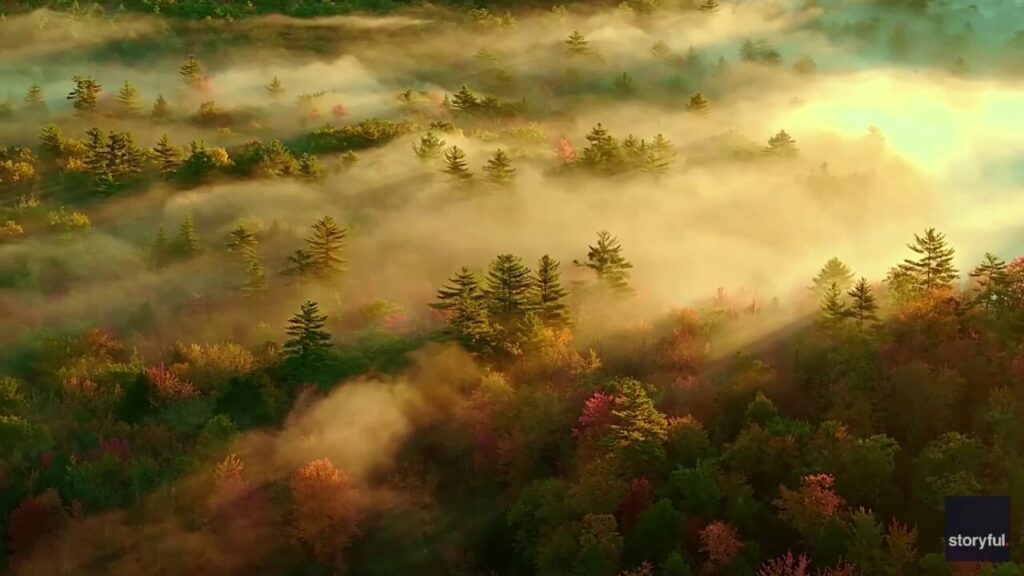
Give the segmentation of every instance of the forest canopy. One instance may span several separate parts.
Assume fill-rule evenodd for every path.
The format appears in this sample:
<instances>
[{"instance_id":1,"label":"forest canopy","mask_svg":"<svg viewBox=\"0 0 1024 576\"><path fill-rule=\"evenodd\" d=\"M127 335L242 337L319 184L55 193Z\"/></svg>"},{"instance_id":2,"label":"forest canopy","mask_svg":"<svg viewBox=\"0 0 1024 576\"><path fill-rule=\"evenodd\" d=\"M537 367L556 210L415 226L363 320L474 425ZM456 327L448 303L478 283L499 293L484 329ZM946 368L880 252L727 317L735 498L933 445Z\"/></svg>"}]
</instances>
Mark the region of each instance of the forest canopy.
<instances>
[{"instance_id":1,"label":"forest canopy","mask_svg":"<svg viewBox=\"0 0 1024 576\"><path fill-rule=\"evenodd\" d=\"M9 2L0 7L0 526L0 570L16 575L303 574L534 576L1008 576L1024 574L1024 509L1012 507L1011 563L948 564L943 557L944 498L955 494L1024 497L1024 251L1020 233L1024 36L1014 5L927 1L628 0L624 2L406 2L395 0Z\"/></svg>"}]
</instances>

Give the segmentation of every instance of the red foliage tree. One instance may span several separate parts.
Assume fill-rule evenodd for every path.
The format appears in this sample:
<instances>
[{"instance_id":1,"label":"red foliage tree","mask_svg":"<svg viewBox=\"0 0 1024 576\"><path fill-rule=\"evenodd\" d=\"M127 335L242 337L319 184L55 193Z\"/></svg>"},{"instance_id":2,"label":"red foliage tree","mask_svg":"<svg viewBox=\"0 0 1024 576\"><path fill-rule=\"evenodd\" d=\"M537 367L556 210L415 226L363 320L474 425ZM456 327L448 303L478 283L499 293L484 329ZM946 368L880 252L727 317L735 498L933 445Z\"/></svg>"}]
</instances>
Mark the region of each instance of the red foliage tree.
<instances>
[{"instance_id":1,"label":"red foliage tree","mask_svg":"<svg viewBox=\"0 0 1024 576\"><path fill-rule=\"evenodd\" d=\"M573 436L578 439L593 438L605 432L613 420L613 410L615 406L615 397L601 392L595 392L585 401L582 413L578 420L577 425L573 430Z\"/></svg>"},{"instance_id":2,"label":"red foliage tree","mask_svg":"<svg viewBox=\"0 0 1024 576\"><path fill-rule=\"evenodd\" d=\"M340 103L332 107L332 116L337 119L342 119L348 116L348 111L347 107L343 104Z\"/></svg>"},{"instance_id":3,"label":"red foliage tree","mask_svg":"<svg viewBox=\"0 0 1024 576\"><path fill-rule=\"evenodd\" d=\"M561 161L565 164L571 164L577 161L577 157L573 145L566 137L560 137L556 146L556 151Z\"/></svg>"},{"instance_id":4,"label":"red foliage tree","mask_svg":"<svg viewBox=\"0 0 1024 576\"><path fill-rule=\"evenodd\" d=\"M744 545L735 529L724 521L714 521L703 528L699 533L700 549L707 557L704 570L710 573L732 561L739 553Z\"/></svg>"},{"instance_id":5,"label":"red foliage tree","mask_svg":"<svg viewBox=\"0 0 1024 576\"><path fill-rule=\"evenodd\" d=\"M628 492L622 501L619 508L620 524L624 531L630 530L635 524L640 515L649 507L653 500L653 485L645 478L636 478L631 481Z\"/></svg>"},{"instance_id":6,"label":"red foliage tree","mask_svg":"<svg viewBox=\"0 0 1024 576\"><path fill-rule=\"evenodd\" d=\"M35 547L48 537L56 533L64 523L66 516L61 504L61 500L56 491L52 489L37 496L25 499L11 514L9 518L9 527L8 542L11 553L11 564L15 567L25 560Z\"/></svg>"},{"instance_id":7,"label":"red foliage tree","mask_svg":"<svg viewBox=\"0 0 1024 576\"><path fill-rule=\"evenodd\" d=\"M799 490L793 491L784 486L780 486L780 497L773 502L779 509L779 516L790 523L808 540L815 538L830 520L838 516L844 503L843 499L833 491L834 477L828 474L814 474L802 477Z\"/></svg>"}]
</instances>

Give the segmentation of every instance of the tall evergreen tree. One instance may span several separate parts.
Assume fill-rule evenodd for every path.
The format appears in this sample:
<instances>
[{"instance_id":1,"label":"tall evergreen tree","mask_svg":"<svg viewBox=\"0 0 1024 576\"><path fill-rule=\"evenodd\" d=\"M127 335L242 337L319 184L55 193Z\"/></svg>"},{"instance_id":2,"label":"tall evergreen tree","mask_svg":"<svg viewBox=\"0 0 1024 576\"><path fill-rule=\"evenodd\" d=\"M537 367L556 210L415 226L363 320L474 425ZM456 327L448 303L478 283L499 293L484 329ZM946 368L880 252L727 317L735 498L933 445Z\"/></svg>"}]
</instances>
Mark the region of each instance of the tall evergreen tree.
<instances>
[{"instance_id":1,"label":"tall evergreen tree","mask_svg":"<svg viewBox=\"0 0 1024 576\"><path fill-rule=\"evenodd\" d=\"M651 53L654 57L659 58L665 58L671 54L671 50L668 44L663 40L658 40L651 48Z\"/></svg>"},{"instance_id":2,"label":"tall evergreen tree","mask_svg":"<svg viewBox=\"0 0 1024 576\"><path fill-rule=\"evenodd\" d=\"M86 131L85 152L83 162L93 177L98 177L106 172L106 149L108 141L108 136L104 131L95 127Z\"/></svg>"},{"instance_id":3,"label":"tall evergreen tree","mask_svg":"<svg viewBox=\"0 0 1024 576\"><path fill-rule=\"evenodd\" d=\"M432 308L450 313L449 322L450 330L468 349L485 349L492 344L493 332L490 324L484 291L481 287L476 275L467 267L463 267L446 285L438 291L436 302L429 304Z\"/></svg>"},{"instance_id":4,"label":"tall evergreen tree","mask_svg":"<svg viewBox=\"0 0 1024 576\"><path fill-rule=\"evenodd\" d=\"M134 139L129 132L111 132L107 138L105 152L106 172L115 177L136 174L142 171L146 153L139 147L135 145Z\"/></svg>"},{"instance_id":5,"label":"tall evergreen tree","mask_svg":"<svg viewBox=\"0 0 1024 576\"><path fill-rule=\"evenodd\" d=\"M911 281L911 287L918 293L928 292L940 288L950 288L958 278L958 271L953 265L954 249L948 245L943 234L936 232L934 228L927 228L923 236L915 234L915 240L913 244L908 244L908 248L920 256L917 260L905 259L898 269L905 274Z\"/></svg>"},{"instance_id":6,"label":"tall evergreen tree","mask_svg":"<svg viewBox=\"0 0 1024 576\"><path fill-rule=\"evenodd\" d=\"M168 120L170 118L171 114L170 106L166 100L162 95L158 95L150 115L152 120L156 122L160 122Z\"/></svg>"},{"instance_id":7,"label":"tall evergreen tree","mask_svg":"<svg viewBox=\"0 0 1024 576\"><path fill-rule=\"evenodd\" d=\"M986 253L984 261L968 274L975 282L974 294L971 300L972 305L981 306L987 316L1005 304L1007 293L1007 287L1009 276L1006 263L992 253Z\"/></svg>"},{"instance_id":8,"label":"tall evergreen tree","mask_svg":"<svg viewBox=\"0 0 1024 576\"><path fill-rule=\"evenodd\" d=\"M661 134L659 133L649 145L645 144L645 152L641 169L647 173L656 174L663 174L668 171L675 156L675 149L671 142Z\"/></svg>"},{"instance_id":9,"label":"tall evergreen tree","mask_svg":"<svg viewBox=\"0 0 1024 576\"><path fill-rule=\"evenodd\" d=\"M45 114L48 110L42 88L37 84L33 84L28 90L24 99L26 108L30 113L39 114Z\"/></svg>"},{"instance_id":10,"label":"tall evergreen tree","mask_svg":"<svg viewBox=\"0 0 1024 576\"><path fill-rule=\"evenodd\" d=\"M620 145L599 122L586 137L589 144L584 148L580 160L581 164L595 171L606 173L615 173L623 167L623 155Z\"/></svg>"},{"instance_id":11,"label":"tall evergreen tree","mask_svg":"<svg viewBox=\"0 0 1024 576\"><path fill-rule=\"evenodd\" d=\"M324 216L313 225L313 234L306 241L310 264L314 275L325 278L334 276L344 271L346 262L341 255L344 249L347 230L337 224L332 216Z\"/></svg>"},{"instance_id":12,"label":"tall evergreen tree","mask_svg":"<svg viewBox=\"0 0 1024 576\"><path fill-rule=\"evenodd\" d=\"M283 273L284 275L299 278L308 276L313 272L314 268L311 255L305 249L300 249L294 251L287 259L287 265Z\"/></svg>"},{"instance_id":13,"label":"tall evergreen tree","mask_svg":"<svg viewBox=\"0 0 1024 576\"><path fill-rule=\"evenodd\" d=\"M99 95L102 91L101 85L91 77L74 76L73 80L76 86L66 98L72 101L74 108L80 113L90 113L95 111L98 103Z\"/></svg>"},{"instance_id":14,"label":"tall evergreen tree","mask_svg":"<svg viewBox=\"0 0 1024 576\"><path fill-rule=\"evenodd\" d=\"M851 290L847 293L850 298L850 304L848 310L848 315L856 320L860 326L866 322L877 321L877 305L876 300L868 283L866 278L861 277Z\"/></svg>"},{"instance_id":15,"label":"tall evergreen tree","mask_svg":"<svg viewBox=\"0 0 1024 576\"><path fill-rule=\"evenodd\" d=\"M181 155L179 150L170 144L168 137L165 133L158 141L151 151L152 156L156 162L161 173L167 175L175 171L181 163Z\"/></svg>"},{"instance_id":16,"label":"tall evergreen tree","mask_svg":"<svg viewBox=\"0 0 1024 576\"><path fill-rule=\"evenodd\" d=\"M510 254L503 254L496 257L490 264L487 274L487 282L485 293L488 309L492 318L499 322L503 327L508 328L520 321L531 308L530 293L533 283L530 269L523 264L520 257Z\"/></svg>"},{"instance_id":17,"label":"tall evergreen tree","mask_svg":"<svg viewBox=\"0 0 1024 576\"><path fill-rule=\"evenodd\" d=\"M444 172L461 181L467 181L472 178L472 173L469 171L465 153L457 146L452 146L446 151L444 156L445 164Z\"/></svg>"},{"instance_id":18,"label":"tall evergreen tree","mask_svg":"<svg viewBox=\"0 0 1024 576\"><path fill-rule=\"evenodd\" d=\"M247 259L254 255L256 250L257 242L256 235L244 225L240 224L230 230L226 244L228 250L237 254L243 259Z\"/></svg>"},{"instance_id":19,"label":"tall evergreen tree","mask_svg":"<svg viewBox=\"0 0 1024 576\"><path fill-rule=\"evenodd\" d=\"M242 292L248 295L253 296L261 295L266 292L267 282L267 277L266 270L260 258L254 253L247 259L246 272L246 281L242 288Z\"/></svg>"},{"instance_id":20,"label":"tall evergreen tree","mask_svg":"<svg viewBox=\"0 0 1024 576\"><path fill-rule=\"evenodd\" d=\"M618 240L607 231L599 231L597 244L588 247L588 256L586 262L574 261L575 266L589 268L595 272L600 283L618 293L627 293L633 291L629 285L630 274L629 270L634 266L623 257L622 248Z\"/></svg>"},{"instance_id":21,"label":"tall evergreen tree","mask_svg":"<svg viewBox=\"0 0 1024 576\"><path fill-rule=\"evenodd\" d=\"M170 243L166 235L164 227L160 226L154 239L149 249L149 257L152 264L157 268L161 268L167 264L173 257L173 247Z\"/></svg>"},{"instance_id":22,"label":"tall evergreen tree","mask_svg":"<svg viewBox=\"0 0 1024 576\"><path fill-rule=\"evenodd\" d=\"M796 146L796 142L785 130L781 130L775 136L771 137L765 150L766 154L777 156L794 156L798 151Z\"/></svg>"},{"instance_id":23,"label":"tall evergreen tree","mask_svg":"<svg viewBox=\"0 0 1024 576\"><path fill-rule=\"evenodd\" d=\"M189 55L179 70L179 74L187 87L196 88L201 84L203 77L203 67L194 55Z\"/></svg>"},{"instance_id":24,"label":"tall evergreen tree","mask_svg":"<svg viewBox=\"0 0 1024 576\"><path fill-rule=\"evenodd\" d=\"M824 321L827 326L834 327L842 323L843 320L849 316L849 312L845 303L842 298L842 292L837 284L831 284L822 297L820 306Z\"/></svg>"},{"instance_id":25,"label":"tall evergreen tree","mask_svg":"<svg viewBox=\"0 0 1024 576\"><path fill-rule=\"evenodd\" d=\"M283 85L277 76L274 76L271 82L267 84L265 88L267 92L273 99L278 100L283 96L285 91Z\"/></svg>"},{"instance_id":26,"label":"tall evergreen tree","mask_svg":"<svg viewBox=\"0 0 1024 576\"><path fill-rule=\"evenodd\" d=\"M589 41L584 38L578 31L574 31L565 41L566 46L571 54L577 55L585 53L589 50Z\"/></svg>"},{"instance_id":27,"label":"tall evergreen tree","mask_svg":"<svg viewBox=\"0 0 1024 576\"><path fill-rule=\"evenodd\" d=\"M480 100L467 86L463 85L454 95L450 102L450 108L455 111L462 112L470 112L476 109L480 106Z\"/></svg>"},{"instance_id":28,"label":"tall evergreen tree","mask_svg":"<svg viewBox=\"0 0 1024 576\"><path fill-rule=\"evenodd\" d=\"M59 158L62 154L64 147L65 138L59 127L51 123L43 126L40 132L39 141L41 150L44 156L51 160Z\"/></svg>"},{"instance_id":29,"label":"tall evergreen tree","mask_svg":"<svg viewBox=\"0 0 1024 576\"><path fill-rule=\"evenodd\" d=\"M182 258L191 258L197 255L201 249L201 245L195 229L194 220L191 214L184 218L179 228L179 232L174 243L175 252Z\"/></svg>"},{"instance_id":30,"label":"tall evergreen tree","mask_svg":"<svg viewBox=\"0 0 1024 576\"><path fill-rule=\"evenodd\" d=\"M440 157L442 151L445 145L445 141L441 139L431 130L426 133L420 140L418 144L414 144L413 149L418 158L422 160L432 160Z\"/></svg>"},{"instance_id":31,"label":"tall evergreen tree","mask_svg":"<svg viewBox=\"0 0 1024 576\"><path fill-rule=\"evenodd\" d=\"M141 113L141 108L139 95L137 89L126 81L119 91L116 99L118 103L119 109L121 114L127 116L136 116Z\"/></svg>"},{"instance_id":32,"label":"tall evergreen tree","mask_svg":"<svg viewBox=\"0 0 1024 576\"><path fill-rule=\"evenodd\" d=\"M299 175L308 180L319 180L323 178L324 174L324 169L317 156L307 153L303 153L298 160L298 171Z\"/></svg>"},{"instance_id":33,"label":"tall evergreen tree","mask_svg":"<svg viewBox=\"0 0 1024 576\"><path fill-rule=\"evenodd\" d=\"M703 113L707 111L709 107L709 103L702 93L699 92L692 94L687 104L687 109L692 112Z\"/></svg>"},{"instance_id":34,"label":"tall evergreen tree","mask_svg":"<svg viewBox=\"0 0 1024 576\"><path fill-rule=\"evenodd\" d=\"M487 178L490 183L500 186L510 185L513 181L516 173L516 169L512 167L511 162L504 150L498 149L482 170L487 174Z\"/></svg>"},{"instance_id":35,"label":"tall evergreen tree","mask_svg":"<svg viewBox=\"0 0 1024 576\"><path fill-rule=\"evenodd\" d=\"M299 312L289 320L286 332L288 338L284 345L284 350L289 359L297 360L306 364L314 364L322 360L331 346L331 336L324 328L326 324L327 317L321 314L317 303L310 300L302 304Z\"/></svg>"},{"instance_id":36,"label":"tall evergreen tree","mask_svg":"<svg viewBox=\"0 0 1024 576\"><path fill-rule=\"evenodd\" d=\"M819 297L829 290L834 283L840 291L844 291L850 288L854 281L854 274L850 268L837 257L834 257L828 260L812 281L813 285L809 288L816 293Z\"/></svg>"},{"instance_id":37,"label":"tall evergreen tree","mask_svg":"<svg viewBox=\"0 0 1024 576\"><path fill-rule=\"evenodd\" d=\"M634 81L632 76L628 72L624 72L617 76L613 82L614 88L620 93L624 95L632 95L635 91Z\"/></svg>"},{"instance_id":38,"label":"tall evergreen tree","mask_svg":"<svg viewBox=\"0 0 1024 576\"><path fill-rule=\"evenodd\" d=\"M560 263L547 255L543 255L539 261L535 277L532 283L531 300L540 320L544 325L555 328L562 328L569 324L568 309L564 301L568 293L560 284Z\"/></svg>"}]
</instances>

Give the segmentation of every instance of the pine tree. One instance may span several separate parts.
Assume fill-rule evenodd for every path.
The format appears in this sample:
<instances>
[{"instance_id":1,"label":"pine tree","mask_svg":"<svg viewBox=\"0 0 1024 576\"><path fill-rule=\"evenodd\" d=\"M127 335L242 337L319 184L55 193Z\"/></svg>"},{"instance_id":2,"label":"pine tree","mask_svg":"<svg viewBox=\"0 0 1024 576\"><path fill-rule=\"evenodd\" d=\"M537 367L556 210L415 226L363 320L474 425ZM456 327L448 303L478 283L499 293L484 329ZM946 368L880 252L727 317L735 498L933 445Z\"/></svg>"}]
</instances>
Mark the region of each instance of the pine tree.
<instances>
[{"instance_id":1,"label":"pine tree","mask_svg":"<svg viewBox=\"0 0 1024 576\"><path fill-rule=\"evenodd\" d=\"M595 272L600 283L617 293L627 293L633 291L628 283L630 278L629 270L633 267L622 255L622 248L617 239L606 231L599 231L597 244L589 246L587 262L574 261L575 266L589 268Z\"/></svg>"},{"instance_id":2,"label":"pine tree","mask_svg":"<svg viewBox=\"0 0 1024 576\"><path fill-rule=\"evenodd\" d=\"M66 98L73 102L73 106L80 114L90 113L95 111L98 101L99 95L102 91L101 85L91 77L74 76L73 80L76 86Z\"/></svg>"},{"instance_id":3,"label":"pine tree","mask_svg":"<svg viewBox=\"0 0 1024 576\"><path fill-rule=\"evenodd\" d=\"M450 108L455 111L462 112L469 112L477 109L480 105L480 100L473 92L469 90L467 86L463 85L458 92L456 92L450 103Z\"/></svg>"},{"instance_id":4,"label":"pine tree","mask_svg":"<svg viewBox=\"0 0 1024 576\"><path fill-rule=\"evenodd\" d=\"M171 259L173 255L173 248L167 238L164 227L160 226L154 239L149 249L149 254L150 260L156 268L161 268L167 264Z\"/></svg>"},{"instance_id":5,"label":"pine tree","mask_svg":"<svg viewBox=\"0 0 1024 576\"><path fill-rule=\"evenodd\" d=\"M1007 296L1006 292L1009 276L1006 262L991 253L986 253L984 261L976 267L969 274L976 284L971 304L982 307L987 316L1004 304Z\"/></svg>"},{"instance_id":6,"label":"pine tree","mask_svg":"<svg viewBox=\"0 0 1024 576\"><path fill-rule=\"evenodd\" d=\"M48 110L42 88L37 84L33 84L27 91L24 101L28 111L35 114L45 114Z\"/></svg>"},{"instance_id":7,"label":"pine tree","mask_svg":"<svg viewBox=\"0 0 1024 576\"><path fill-rule=\"evenodd\" d=\"M277 76L274 76L272 80L265 88L268 93L273 99L278 100L284 95L285 91L283 85Z\"/></svg>"},{"instance_id":8,"label":"pine tree","mask_svg":"<svg viewBox=\"0 0 1024 576\"><path fill-rule=\"evenodd\" d=\"M139 95L137 90L126 81L119 91L117 97L117 101L122 115L129 116L135 116L141 113L141 106L139 102Z\"/></svg>"},{"instance_id":9,"label":"pine tree","mask_svg":"<svg viewBox=\"0 0 1024 576\"><path fill-rule=\"evenodd\" d=\"M765 152L771 155L784 156L791 156L796 154L798 150L794 139L785 131L781 130L774 136L769 139L768 145L765 149Z\"/></svg>"},{"instance_id":10,"label":"pine tree","mask_svg":"<svg viewBox=\"0 0 1024 576\"><path fill-rule=\"evenodd\" d=\"M111 132L107 138L104 156L106 163L106 172L115 177L140 173L143 168L146 154L141 148L135 145L134 139L129 132Z\"/></svg>"},{"instance_id":11,"label":"pine tree","mask_svg":"<svg viewBox=\"0 0 1024 576\"><path fill-rule=\"evenodd\" d=\"M283 273L285 276L300 277L304 277L312 273L314 267L311 255L305 250L300 249L293 252L287 259L287 265Z\"/></svg>"},{"instance_id":12,"label":"pine tree","mask_svg":"<svg viewBox=\"0 0 1024 576\"><path fill-rule=\"evenodd\" d=\"M498 149L487 163L483 170L487 175L488 181L499 186L505 186L510 185L513 181L516 173L516 169L512 167L510 160L503 150Z\"/></svg>"},{"instance_id":13,"label":"pine tree","mask_svg":"<svg viewBox=\"0 0 1024 576\"><path fill-rule=\"evenodd\" d=\"M623 166L623 155L619 144L616 139L609 134L602 124L598 123L586 137L589 144L583 151L580 160L583 165L595 171L606 173L613 173L619 171Z\"/></svg>"},{"instance_id":14,"label":"pine tree","mask_svg":"<svg viewBox=\"0 0 1024 576\"><path fill-rule=\"evenodd\" d=\"M347 234L346 229L339 226L332 216L324 216L313 225L313 235L306 239L306 252L309 256L311 271L314 275L325 278L334 276L344 271L346 262L341 256L344 247Z\"/></svg>"},{"instance_id":15,"label":"pine tree","mask_svg":"<svg viewBox=\"0 0 1024 576\"><path fill-rule=\"evenodd\" d=\"M256 252L257 240L255 234L241 223L230 231L226 245L228 250L237 254L245 261L255 256Z\"/></svg>"},{"instance_id":16,"label":"pine tree","mask_svg":"<svg viewBox=\"0 0 1024 576\"><path fill-rule=\"evenodd\" d=\"M438 137L433 131L428 131L420 140L419 144L413 144L414 153L422 160L431 160L439 158L446 142Z\"/></svg>"},{"instance_id":17,"label":"pine tree","mask_svg":"<svg viewBox=\"0 0 1024 576\"><path fill-rule=\"evenodd\" d=\"M158 164L160 172L166 175L173 173L181 163L181 156L179 150L171 145L166 134L161 137L153 148L151 154Z\"/></svg>"},{"instance_id":18,"label":"pine tree","mask_svg":"<svg viewBox=\"0 0 1024 576\"><path fill-rule=\"evenodd\" d=\"M899 270L906 274L911 281L911 288L918 293L923 293L942 288L950 288L958 278L958 272L952 264L955 252L953 248L947 245L944 234L936 232L934 228L928 228L922 236L915 234L915 242L907 247L920 256L917 260L906 259L899 266Z\"/></svg>"},{"instance_id":19,"label":"pine tree","mask_svg":"<svg viewBox=\"0 0 1024 576\"><path fill-rule=\"evenodd\" d=\"M323 178L324 172L323 167L317 156L307 153L303 153L298 160L298 173L304 178L308 180L318 180Z\"/></svg>"},{"instance_id":20,"label":"pine tree","mask_svg":"<svg viewBox=\"0 0 1024 576\"><path fill-rule=\"evenodd\" d=\"M651 47L651 53L654 57L659 58L665 58L671 54L671 50L668 44L663 40L659 40Z\"/></svg>"},{"instance_id":21,"label":"pine tree","mask_svg":"<svg viewBox=\"0 0 1024 576\"><path fill-rule=\"evenodd\" d=\"M203 79L203 71L202 66L194 55L189 55L184 63L179 70L179 74L187 87L194 88L198 87L201 83Z\"/></svg>"},{"instance_id":22,"label":"pine tree","mask_svg":"<svg viewBox=\"0 0 1024 576\"><path fill-rule=\"evenodd\" d=\"M813 58L808 55L803 55L794 65L794 71L804 76L815 74L817 67L817 65Z\"/></svg>"},{"instance_id":23,"label":"pine tree","mask_svg":"<svg viewBox=\"0 0 1024 576\"><path fill-rule=\"evenodd\" d=\"M829 259L812 281L813 285L809 288L819 296L823 294L834 284L842 291L846 290L854 283L854 275L851 269L837 257Z\"/></svg>"},{"instance_id":24,"label":"pine tree","mask_svg":"<svg viewBox=\"0 0 1024 576\"><path fill-rule=\"evenodd\" d=\"M83 162L88 170L95 178L107 172L106 151L108 137L104 131L95 127L86 131L85 152Z\"/></svg>"},{"instance_id":25,"label":"pine tree","mask_svg":"<svg viewBox=\"0 0 1024 576\"><path fill-rule=\"evenodd\" d=\"M484 293L475 274L468 267L463 267L438 293L436 302L429 304L432 308L450 313L449 323L451 331L468 349L483 349L489 347L492 342L493 334L489 319Z\"/></svg>"},{"instance_id":26,"label":"pine tree","mask_svg":"<svg viewBox=\"0 0 1024 576\"><path fill-rule=\"evenodd\" d=\"M154 104L151 114L151 119L156 122L160 122L168 120L172 114L168 103L162 95L158 95L157 99Z\"/></svg>"},{"instance_id":27,"label":"pine tree","mask_svg":"<svg viewBox=\"0 0 1024 576\"><path fill-rule=\"evenodd\" d=\"M473 177L468 168L468 163L464 152L458 146L452 146L444 154L445 167L444 172L459 180L466 181Z\"/></svg>"},{"instance_id":28,"label":"pine tree","mask_svg":"<svg viewBox=\"0 0 1024 576\"><path fill-rule=\"evenodd\" d=\"M562 328L569 324L568 308L563 301L568 294L561 286L560 281L559 262L545 254L539 261L535 277L532 283L531 295L532 307L536 309L538 317L544 325L555 328Z\"/></svg>"},{"instance_id":29,"label":"pine tree","mask_svg":"<svg viewBox=\"0 0 1024 576\"><path fill-rule=\"evenodd\" d=\"M201 245L195 230L194 221L192 215L187 215L183 220L180 226L178 235L175 240L174 247L176 253L181 257L187 259L195 256L201 251Z\"/></svg>"},{"instance_id":30,"label":"pine tree","mask_svg":"<svg viewBox=\"0 0 1024 576\"><path fill-rule=\"evenodd\" d=\"M624 72L616 77L613 83L614 88L623 95L629 95L633 94L635 90L633 78L628 72Z\"/></svg>"},{"instance_id":31,"label":"pine tree","mask_svg":"<svg viewBox=\"0 0 1024 576\"><path fill-rule=\"evenodd\" d=\"M657 134L651 144L645 147L645 155L642 169L646 172L653 174L663 174L668 170L675 156L675 149L671 142L661 134Z\"/></svg>"},{"instance_id":32,"label":"pine tree","mask_svg":"<svg viewBox=\"0 0 1024 576\"><path fill-rule=\"evenodd\" d=\"M254 253L251 257L247 259L246 272L246 281L242 288L242 292L251 296L257 296L266 292L267 282L266 270L258 256Z\"/></svg>"},{"instance_id":33,"label":"pine tree","mask_svg":"<svg viewBox=\"0 0 1024 576\"><path fill-rule=\"evenodd\" d=\"M308 364L316 363L323 360L331 346L331 336L324 328L326 324L327 316L321 315L317 303L310 300L302 304L299 312L289 320L286 333L289 337L284 344L284 350L289 359L296 360Z\"/></svg>"},{"instance_id":34,"label":"pine tree","mask_svg":"<svg viewBox=\"0 0 1024 576\"><path fill-rule=\"evenodd\" d=\"M39 140L41 150L45 156L52 160L60 157L63 151L65 138L59 127L54 124L45 124L40 132Z\"/></svg>"},{"instance_id":35,"label":"pine tree","mask_svg":"<svg viewBox=\"0 0 1024 576\"><path fill-rule=\"evenodd\" d=\"M716 13L719 9L719 4L718 0L706 0L699 5L699 10L706 13Z\"/></svg>"},{"instance_id":36,"label":"pine tree","mask_svg":"<svg viewBox=\"0 0 1024 576\"><path fill-rule=\"evenodd\" d=\"M578 31L574 31L565 41L566 44L570 53L576 55L586 53L589 49L589 41L584 38Z\"/></svg>"},{"instance_id":37,"label":"pine tree","mask_svg":"<svg viewBox=\"0 0 1024 576\"><path fill-rule=\"evenodd\" d=\"M521 258L511 254L503 254L496 257L490 264L487 274L487 285L484 291L488 309L492 317L501 323L506 328L513 326L530 310L530 294L532 283L531 270L523 264Z\"/></svg>"},{"instance_id":38,"label":"pine tree","mask_svg":"<svg viewBox=\"0 0 1024 576\"><path fill-rule=\"evenodd\" d=\"M877 307L876 300L868 283L866 278L862 277L847 294L850 296L850 305L847 312L849 316L857 320L858 324L862 325L867 321L877 321Z\"/></svg>"},{"instance_id":39,"label":"pine tree","mask_svg":"<svg viewBox=\"0 0 1024 576\"><path fill-rule=\"evenodd\" d=\"M832 284L826 291L823 296L820 305L824 321L827 326L838 326L849 314L846 305L842 299L842 292L836 284Z\"/></svg>"}]
</instances>

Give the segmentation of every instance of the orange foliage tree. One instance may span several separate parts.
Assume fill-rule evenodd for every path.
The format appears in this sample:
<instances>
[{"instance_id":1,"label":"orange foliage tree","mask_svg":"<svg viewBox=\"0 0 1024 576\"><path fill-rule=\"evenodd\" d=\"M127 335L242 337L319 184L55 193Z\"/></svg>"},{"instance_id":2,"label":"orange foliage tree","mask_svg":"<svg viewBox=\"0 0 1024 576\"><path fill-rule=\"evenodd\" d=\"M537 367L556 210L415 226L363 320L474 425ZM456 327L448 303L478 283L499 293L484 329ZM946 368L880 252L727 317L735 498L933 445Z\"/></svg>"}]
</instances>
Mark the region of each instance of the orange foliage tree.
<instances>
[{"instance_id":1,"label":"orange foliage tree","mask_svg":"<svg viewBox=\"0 0 1024 576\"><path fill-rule=\"evenodd\" d=\"M352 481L344 472L335 467L330 460L323 458L306 463L294 473L290 484L293 503L293 529L296 539L310 548L319 562L335 564L340 563L342 552L352 540L360 534L359 525L363 516Z\"/></svg>"}]
</instances>

